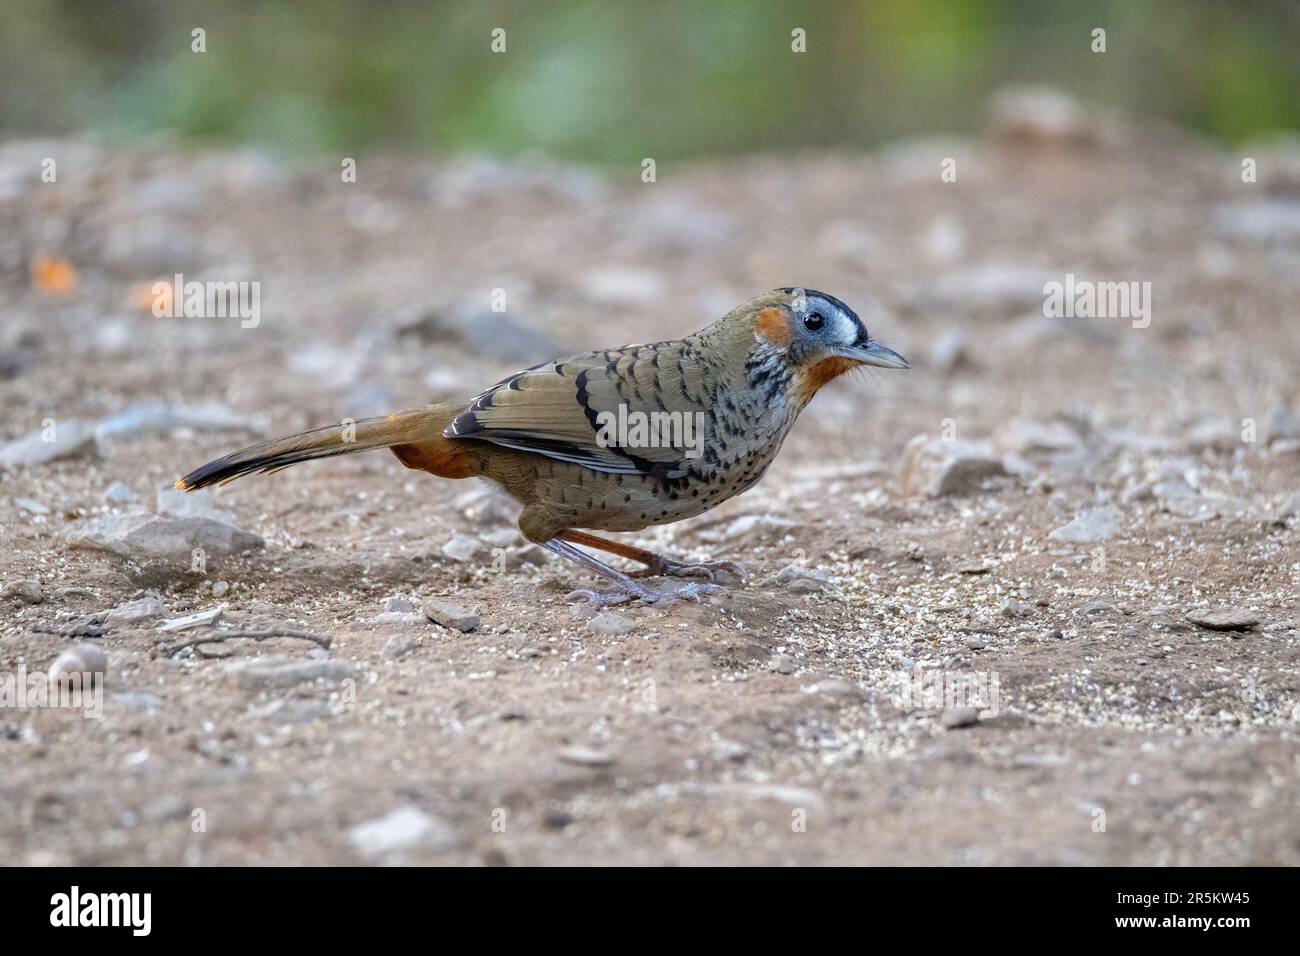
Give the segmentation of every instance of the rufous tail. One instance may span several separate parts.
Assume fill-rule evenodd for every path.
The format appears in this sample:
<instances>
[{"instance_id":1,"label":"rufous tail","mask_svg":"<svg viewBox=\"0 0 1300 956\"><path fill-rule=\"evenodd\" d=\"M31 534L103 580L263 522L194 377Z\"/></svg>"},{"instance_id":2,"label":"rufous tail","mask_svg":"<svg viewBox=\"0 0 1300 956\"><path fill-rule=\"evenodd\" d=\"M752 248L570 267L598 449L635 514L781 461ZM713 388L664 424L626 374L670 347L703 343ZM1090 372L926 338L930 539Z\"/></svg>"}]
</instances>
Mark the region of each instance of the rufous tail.
<instances>
[{"instance_id":1,"label":"rufous tail","mask_svg":"<svg viewBox=\"0 0 1300 956\"><path fill-rule=\"evenodd\" d=\"M248 474L270 472L301 462L390 447L403 464L447 478L465 478L477 473L470 450L472 443L443 437L442 432L462 407L443 404L392 413L386 416L341 423L261 443L232 453L203 465L176 481L175 488L189 491L228 482Z\"/></svg>"}]
</instances>

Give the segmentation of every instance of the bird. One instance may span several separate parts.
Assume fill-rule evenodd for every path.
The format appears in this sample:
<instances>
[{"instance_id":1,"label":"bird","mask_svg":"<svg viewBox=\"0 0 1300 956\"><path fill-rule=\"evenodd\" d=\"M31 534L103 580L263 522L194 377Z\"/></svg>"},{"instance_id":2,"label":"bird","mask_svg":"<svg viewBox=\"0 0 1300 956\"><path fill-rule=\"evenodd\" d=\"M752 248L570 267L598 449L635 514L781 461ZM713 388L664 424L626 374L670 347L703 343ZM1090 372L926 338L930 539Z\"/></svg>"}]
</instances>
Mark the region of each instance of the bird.
<instances>
[{"instance_id":1,"label":"bird","mask_svg":"<svg viewBox=\"0 0 1300 956\"><path fill-rule=\"evenodd\" d=\"M547 361L515 373L464 402L430 404L377 417L331 425L254 445L206 463L176 481L175 488L191 491L308 461L386 448L406 467L449 479L482 478L498 486L522 506L517 523L523 538L604 578L613 590L576 589L568 597L600 605L681 598L698 600L723 573L745 579L743 568L732 562L684 562L592 532L630 532L696 517L760 482L801 412L821 388L855 367L910 368L905 358L872 337L860 316L834 295L801 287L782 287L752 298L702 330L678 339L580 353ZM606 552L645 566L631 574L612 566L585 549ZM647 578L701 579L652 586Z\"/></svg>"}]
</instances>

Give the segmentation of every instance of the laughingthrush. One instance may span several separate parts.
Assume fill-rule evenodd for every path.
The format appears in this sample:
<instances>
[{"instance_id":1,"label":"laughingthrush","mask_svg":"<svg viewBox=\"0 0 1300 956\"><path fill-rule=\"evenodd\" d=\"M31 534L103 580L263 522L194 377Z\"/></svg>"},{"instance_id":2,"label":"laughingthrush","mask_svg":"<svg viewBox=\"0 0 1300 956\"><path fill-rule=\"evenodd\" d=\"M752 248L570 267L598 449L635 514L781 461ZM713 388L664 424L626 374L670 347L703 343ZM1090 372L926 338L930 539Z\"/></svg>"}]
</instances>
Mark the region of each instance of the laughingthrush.
<instances>
[{"instance_id":1,"label":"laughingthrush","mask_svg":"<svg viewBox=\"0 0 1300 956\"><path fill-rule=\"evenodd\" d=\"M801 411L822 386L858 365L908 368L903 357L871 338L861 318L838 298L812 290L784 288L753 298L706 328L682 339L583 353L540 364L506 378L464 404L434 404L356 422L353 427L330 426L255 445L203 465L175 483L178 488L192 490L314 459L388 447L404 465L446 478L483 478L496 483L523 506L518 523L523 537L606 578L617 586L616 593L573 592L600 603L699 595L710 583L655 589L637 579L647 575L712 577L716 570L742 571L728 562L687 564L588 533L592 530L627 532L697 516L759 482ZM606 551L645 565L645 571L629 576L574 545Z\"/></svg>"}]
</instances>

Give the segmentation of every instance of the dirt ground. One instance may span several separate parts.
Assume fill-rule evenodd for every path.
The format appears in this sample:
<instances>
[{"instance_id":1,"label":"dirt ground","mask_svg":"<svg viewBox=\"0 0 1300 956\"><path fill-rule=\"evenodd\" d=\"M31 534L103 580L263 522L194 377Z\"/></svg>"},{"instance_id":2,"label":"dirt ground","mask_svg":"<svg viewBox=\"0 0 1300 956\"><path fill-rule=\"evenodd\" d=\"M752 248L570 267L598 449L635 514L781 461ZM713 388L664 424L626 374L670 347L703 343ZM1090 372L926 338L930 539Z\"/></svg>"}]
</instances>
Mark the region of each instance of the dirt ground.
<instances>
[{"instance_id":1,"label":"dirt ground","mask_svg":"<svg viewBox=\"0 0 1300 956\"><path fill-rule=\"evenodd\" d=\"M359 157L357 183L341 183L338 158L291 162L156 143L128 150L81 141L11 143L0 149L1 401L5 441L68 422L103 423L146 402L192 409L179 423L106 430L74 455L6 469L0 482L0 671L39 670L80 640L102 647L109 663L102 720L64 708L0 708L0 860L29 864L1300 864L1297 493L1300 489L1300 216L1294 147L1259 154L1258 182L1242 182L1241 159L1177 132L1119 124L1095 139L1026 141L993 129L984 139L916 141L870 154L757 157L688 166L591 172L545 162ZM628 538L678 556L739 560L750 578L698 603L620 606L601 615L565 595L598 582L518 541L508 505L477 486L406 471L386 452L354 456L238 481L201 503L265 542L238 555L128 557L72 543L97 519L183 507L158 491L203 461L258 439L423 402L468 398L507 373L569 350L675 337L701 327L760 290L801 284L840 296L914 367L835 382L812 403L762 484L704 517ZM260 282L260 324L229 318L155 319L141 290L178 272L187 278ZM1151 283L1151 320L1044 317L1043 283L1066 275ZM927 494L898 471L914 435L983 461L948 494ZM217 633L284 630L327 638L217 639L211 630L161 631L159 619L114 623L103 612L154 596L168 619L221 606ZM479 616L476 630L441 627L394 598L453 601ZM1092 509L1113 526L1093 542L1049 535ZM1202 608L1236 608L1246 630L1212 631L1185 616ZM58 158L58 182L40 182L41 157Z\"/></svg>"}]
</instances>

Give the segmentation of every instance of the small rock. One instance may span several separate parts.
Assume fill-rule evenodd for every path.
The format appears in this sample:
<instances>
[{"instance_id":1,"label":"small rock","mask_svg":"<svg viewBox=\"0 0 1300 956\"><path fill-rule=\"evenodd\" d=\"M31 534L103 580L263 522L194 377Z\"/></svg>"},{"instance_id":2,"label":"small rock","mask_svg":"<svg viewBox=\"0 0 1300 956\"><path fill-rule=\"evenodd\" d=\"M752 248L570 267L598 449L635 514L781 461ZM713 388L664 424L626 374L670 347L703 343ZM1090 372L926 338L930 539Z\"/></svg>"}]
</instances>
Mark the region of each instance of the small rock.
<instances>
[{"instance_id":1,"label":"small rock","mask_svg":"<svg viewBox=\"0 0 1300 956\"><path fill-rule=\"evenodd\" d=\"M563 748L558 754L558 759L566 763L589 767L606 767L611 765L615 762L615 758L606 752L579 745Z\"/></svg>"},{"instance_id":2,"label":"small rock","mask_svg":"<svg viewBox=\"0 0 1300 956\"><path fill-rule=\"evenodd\" d=\"M183 428L195 431L210 431L251 430L249 417L239 415L226 406L217 403L189 406L176 406L163 402L152 402L135 405L100 422L95 429L95 435L101 441L125 437L134 437L153 433L168 432Z\"/></svg>"},{"instance_id":3,"label":"small rock","mask_svg":"<svg viewBox=\"0 0 1300 956\"><path fill-rule=\"evenodd\" d=\"M122 515L108 515L97 518L67 536L69 547L108 551L124 558L181 558L188 561L197 548L209 556L228 556L264 546L260 536L219 521L201 517L179 518L166 518L140 512Z\"/></svg>"},{"instance_id":4,"label":"small rock","mask_svg":"<svg viewBox=\"0 0 1300 956\"><path fill-rule=\"evenodd\" d=\"M796 668L795 663L792 658L786 655L780 654L772 658L771 664L771 668L778 673L786 675L793 674Z\"/></svg>"},{"instance_id":5,"label":"small rock","mask_svg":"<svg viewBox=\"0 0 1300 956\"><path fill-rule=\"evenodd\" d=\"M951 495L966 495L979 492L987 479L1008 475L1005 466L986 443L947 441L927 435L916 435L904 447L898 471L899 486L904 495L936 498Z\"/></svg>"},{"instance_id":6,"label":"small rock","mask_svg":"<svg viewBox=\"0 0 1300 956\"><path fill-rule=\"evenodd\" d=\"M473 536L457 533L441 547L442 553L455 560L461 562L471 561L484 547L483 542Z\"/></svg>"},{"instance_id":7,"label":"small rock","mask_svg":"<svg viewBox=\"0 0 1300 956\"><path fill-rule=\"evenodd\" d=\"M1121 530L1123 517L1117 508L1110 506L1101 506L1085 510L1071 522L1050 532L1049 537L1056 540L1086 543L1108 540Z\"/></svg>"},{"instance_id":8,"label":"small rock","mask_svg":"<svg viewBox=\"0 0 1300 956\"><path fill-rule=\"evenodd\" d=\"M973 725L979 722L979 714L977 709L972 707L957 707L945 709L941 715L940 722L942 727L949 730Z\"/></svg>"},{"instance_id":9,"label":"small rock","mask_svg":"<svg viewBox=\"0 0 1300 956\"><path fill-rule=\"evenodd\" d=\"M51 512L48 507L41 503L29 498L16 498L12 501L18 509L34 515L41 516L47 515Z\"/></svg>"},{"instance_id":10,"label":"small rock","mask_svg":"<svg viewBox=\"0 0 1300 956\"><path fill-rule=\"evenodd\" d=\"M417 642L413 636L402 633L391 635L383 646L382 653L387 657L395 659L403 657L415 647Z\"/></svg>"},{"instance_id":11,"label":"small rock","mask_svg":"<svg viewBox=\"0 0 1300 956\"><path fill-rule=\"evenodd\" d=\"M56 460L96 452L95 427L84 421L70 420L56 423L49 429L39 430L0 446L0 466L8 468L37 465Z\"/></svg>"},{"instance_id":12,"label":"small rock","mask_svg":"<svg viewBox=\"0 0 1300 956\"><path fill-rule=\"evenodd\" d=\"M813 693L838 701L847 702L856 702L865 699L864 692L856 685L846 680L833 678L819 681L809 690Z\"/></svg>"},{"instance_id":13,"label":"small rock","mask_svg":"<svg viewBox=\"0 0 1300 956\"><path fill-rule=\"evenodd\" d=\"M212 589L212 594L214 598L220 598L225 596L230 590L230 583L224 580L219 580L214 583Z\"/></svg>"},{"instance_id":14,"label":"small rock","mask_svg":"<svg viewBox=\"0 0 1300 956\"><path fill-rule=\"evenodd\" d=\"M384 613L393 613L410 614L417 613L418 609L411 601L404 596L400 595L394 595L386 599L383 606Z\"/></svg>"},{"instance_id":15,"label":"small rock","mask_svg":"<svg viewBox=\"0 0 1300 956\"><path fill-rule=\"evenodd\" d=\"M1187 612L1185 616L1188 621L1201 627L1217 631L1245 631L1253 629L1260 623L1259 617L1252 612L1243 609L1226 607L1215 609L1200 609Z\"/></svg>"},{"instance_id":16,"label":"small rock","mask_svg":"<svg viewBox=\"0 0 1300 956\"><path fill-rule=\"evenodd\" d=\"M396 809L384 816L354 826L348 830L348 838L354 848L365 857L375 857L417 849L444 850L458 846L459 838L454 828L447 822L430 816L414 806L404 806Z\"/></svg>"},{"instance_id":17,"label":"small rock","mask_svg":"<svg viewBox=\"0 0 1300 956\"><path fill-rule=\"evenodd\" d=\"M714 742L711 748L711 753L714 759L721 762L743 762L750 754L750 748L743 743L723 738L721 738Z\"/></svg>"},{"instance_id":18,"label":"small rock","mask_svg":"<svg viewBox=\"0 0 1300 956\"><path fill-rule=\"evenodd\" d=\"M1284 407L1279 407L1271 414L1268 426L1268 443L1273 444L1300 439L1300 412Z\"/></svg>"},{"instance_id":19,"label":"small rock","mask_svg":"<svg viewBox=\"0 0 1300 956\"><path fill-rule=\"evenodd\" d=\"M233 524L235 520L234 512L216 506L214 489L205 489L189 492L168 486L157 490L156 509L159 515L177 518L206 518L227 524Z\"/></svg>"},{"instance_id":20,"label":"small rock","mask_svg":"<svg viewBox=\"0 0 1300 956\"><path fill-rule=\"evenodd\" d=\"M219 607L164 621L157 629L163 632L178 632L204 626L213 626L221 619L224 607Z\"/></svg>"},{"instance_id":21,"label":"small rock","mask_svg":"<svg viewBox=\"0 0 1300 956\"><path fill-rule=\"evenodd\" d=\"M460 604L435 598L426 602L422 609L428 619L446 628L466 633L476 631L480 625L479 615Z\"/></svg>"},{"instance_id":22,"label":"small rock","mask_svg":"<svg viewBox=\"0 0 1300 956\"><path fill-rule=\"evenodd\" d=\"M40 604L45 598L41 585L36 581L28 579L21 579L8 583L0 592L0 600L10 600L29 605Z\"/></svg>"},{"instance_id":23,"label":"small rock","mask_svg":"<svg viewBox=\"0 0 1300 956\"><path fill-rule=\"evenodd\" d=\"M1287 520L1300 515L1300 490L1294 492L1277 507L1272 516L1272 521L1279 525L1285 525Z\"/></svg>"},{"instance_id":24,"label":"small rock","mask_svg":"<svg viewBox=\"0 0 1300 956\"><path fill-rule=\"evenodd\" d=\"M107 656L98 646L86 643L79 643L59 654L49 668L49 675L53 680L65 675L81 675L84 681L88 678L92 683L99 682L107 673L108 663Z\"/></svg>"},{"instance_id":25,"label":"small rock","mask_svg":"<svg viewBox=\"0 0 1300 956\"><path fill-rule=\"evenodd\" d=\"M1257 242L1261 244L1283 244L1300 241L1300 199L1245 200L1220 204L1213 209L1211 219L1213 225L1223 235L1230 239Z\"/></svg>"},{"instance_id":26,"label":"small rock","mask_svg":"<svg viewBox=\"0 0 1300 956\"><path fill-rule=\"evenodd\" d=\"M829 586L829 574L822 569L810 567L795 563L787 566L778 574L776 581L791 591L799 594L818 593L824 591Z\"/></svg>"},{"instance_id":27,"label":"small rock","mask_svg":"<svg viewBox=\"0 0 1300 956\"><path fill-rule=\"evenodd\" d=\"M130 487L120 481L113 481L101 494L102 500L110 504L126 504L135 501L135 496Z\"/></svg>"},{"instance_id":28,"label":"small rock","mask_svg":"<svg viewBox=\"0 0 1300 956\"><path fill-rule=\"evenodd\" d=\"M321 679L333 681L357 677L359 672L355 664L348 660L298 658L281 655L266 655L235 661L225 666L225 673L237 686L248 689L289 688L301 683Z\"/></svg>"},{"instance_id":29,"label":"small rock","mask_svg":"<svg viewBox=\"0 0 1300 956\"><path fill-rule=\"evenodd\" d=\"M419 610L412 612L381 612L373 618L373 623L384 624L413 625L428 624L428 619Z\"/></svg>"},{"instance_id":30,"label":"small rock","mask_svg":"<svg viewBox=\"0 0 1300 956\"><path fill-rule=\"evenodd\" d=\"M1001 615L1008 618L1021 618L1029 616L1031 612L1030 606L1019 600L1014 598L1006 598L1002 603L1000 609Z\"/></svg>"},{"instance_id":31,"label":"small rock","mask_svg":"<svg viewBox=\"0 0 1300 956\"><path fill-rule=\"evenodd\" d=\"M106 612L103 617L104 623L115 624L125 624L154 619L162 616L166 612L162 603L157 597L149 596L124 603Z\"/></svg>"},{"instance_id":32,"label":"small rock","mask_svg":"<svg viewBox=\"0 0 1300 956\"><path fill-rule=\"evenodd\" d=\"M573 823L573 817L569 814L565 812L551 809L546 811L541 822L546 829L557 830L562 830Z\"/></svg>"},{"instance_id":33,"label":"small rock","mask_svg":"<svg viewBox=\"0 0 1300 956\"><path fill-rule=\"evenodd\" d=\"M987 643L984 639L973 635L966 638L964 642L967 648L973 650L981 650L987 648Z\"/></svg>"},{"instance_id":34,"label":"small rock","mask_svg":"<svg viewBox=\"0 0 1300 956\"><path fill-rule=\"evenodd\" d=\"M620 614L606 611L595 615L587 624L588 628L596 633L611 636L618 636L630 633L636 629L636 622Z\"/></svg>"}]
</instances>

